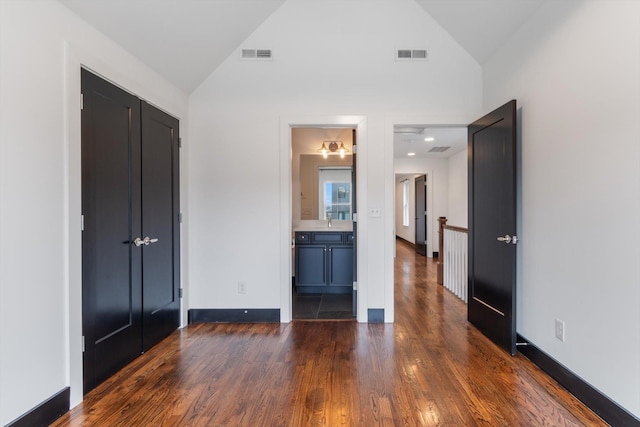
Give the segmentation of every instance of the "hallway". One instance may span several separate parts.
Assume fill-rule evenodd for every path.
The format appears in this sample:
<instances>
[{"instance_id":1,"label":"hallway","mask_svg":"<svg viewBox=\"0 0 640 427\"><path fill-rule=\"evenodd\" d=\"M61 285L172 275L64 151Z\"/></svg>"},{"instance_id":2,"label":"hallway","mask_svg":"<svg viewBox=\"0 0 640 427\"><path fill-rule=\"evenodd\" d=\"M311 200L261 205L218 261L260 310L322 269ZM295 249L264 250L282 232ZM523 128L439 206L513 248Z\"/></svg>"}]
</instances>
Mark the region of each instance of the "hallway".
<instances>
[{"instance_id":1,"label":"hallway","mask_svg":"<svg viewBox=\"0 0 640 427\"><path fill-rule=\"evenodd\" d=\"M398 241L395 268L395 324L359 324L355 322L293 322L289 324L193 324L173 334L88 394L84 402L58 421L54 426L345 426L566 426L596 426L605 425L598 417L522 356L512 357L489 341L466 322L466 306L436 283L436 263L417 254L407 245Z\"/></svg>"}]
</instances>

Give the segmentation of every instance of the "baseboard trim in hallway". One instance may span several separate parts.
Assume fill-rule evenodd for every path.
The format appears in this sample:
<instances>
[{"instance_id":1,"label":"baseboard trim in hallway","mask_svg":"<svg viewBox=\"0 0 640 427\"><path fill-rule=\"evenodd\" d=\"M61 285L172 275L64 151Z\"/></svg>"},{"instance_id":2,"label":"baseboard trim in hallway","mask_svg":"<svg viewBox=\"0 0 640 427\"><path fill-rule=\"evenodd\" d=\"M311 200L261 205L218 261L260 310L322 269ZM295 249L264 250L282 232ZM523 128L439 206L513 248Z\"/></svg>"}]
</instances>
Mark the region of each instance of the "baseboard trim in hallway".
<instances>
[{"instance_id":1,"label":"baseboard trim in hallway","mask_svg":"<svg viewBox=\"0 0 640 427\"><path fill-rule=\"evenodd\" d=\"M44 427L48 426L69 411L70 405L70 388L66 387L39 405L15 420L6 425L6 427Z\"/></svg>"},{"instance_id":2,"label":"baseboard trim in hallway","mask_svg":"<svg viewBox=\"0 0 640 427\"><path fill-rule=\"evenodd\" d=\"M518 335L518 342L525 345L518 345L518 351L526 357L597 414L605 421L613 426L640 427L640 420L629 413L606 396L593 387L588 383L541 350L532 343L522 336Z\"/></svg>"}]
</instances>

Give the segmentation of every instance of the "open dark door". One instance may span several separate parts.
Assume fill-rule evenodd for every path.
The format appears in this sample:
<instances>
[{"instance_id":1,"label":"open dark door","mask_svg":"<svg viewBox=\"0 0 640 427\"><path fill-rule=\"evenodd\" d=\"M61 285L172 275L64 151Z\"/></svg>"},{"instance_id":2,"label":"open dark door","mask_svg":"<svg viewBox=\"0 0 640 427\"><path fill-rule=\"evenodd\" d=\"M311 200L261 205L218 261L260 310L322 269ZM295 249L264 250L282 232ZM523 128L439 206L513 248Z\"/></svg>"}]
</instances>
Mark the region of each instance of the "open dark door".
<instances>
[{"instance_id":1,"label":"open dark door","mask_svg":"<svg viewBox=\"0 0 640 427\"><path fill-rule=\"evenodd\" d=\"M141 105L142 125L142 236L149 239L149 245L142 245L143 303L143 351L147 350L179 327L180 297L179 248L179 123L177 119L142 101Z\"/></svg>"},{"instance_id":2,"label":"open dark door","mask_svg":"<svg viewBox=\"0 0 640 427\"><path fill-rule=\"evenodd\" d=\"M426 256L427 254L427 179L426 175L422 175L415 178L415 251L419 254Z\"/></svg>"},{"instance_id":3,"label":"open dark door","mask_svg":"<svg viewBox=\"0 0 640 427\"><path fill-rule=\"evenodd\" d=\"M516 296L516 183L516 102L513 100L468 126L469 178L469 217L468 224L469 268L468 289L469 295L468 320L493 341L513 355L516 351L516 314L515 310Z\"/></svg>"},{"instance_id":4,"label":"open dark door","mask_svg":"<svg viewBox=\"0 0 640 427\"><path fill-rule=\"evenodd\" d=\"M357 196L357 176L356 163L357 150L356 129L352 129L352 173L351 177L352 199L352 209L353 241L353 253L352 257L353 267L353 282L354 284L352 294L352 311L353 317L357 317Z\"/></svg>"}]
</instances>

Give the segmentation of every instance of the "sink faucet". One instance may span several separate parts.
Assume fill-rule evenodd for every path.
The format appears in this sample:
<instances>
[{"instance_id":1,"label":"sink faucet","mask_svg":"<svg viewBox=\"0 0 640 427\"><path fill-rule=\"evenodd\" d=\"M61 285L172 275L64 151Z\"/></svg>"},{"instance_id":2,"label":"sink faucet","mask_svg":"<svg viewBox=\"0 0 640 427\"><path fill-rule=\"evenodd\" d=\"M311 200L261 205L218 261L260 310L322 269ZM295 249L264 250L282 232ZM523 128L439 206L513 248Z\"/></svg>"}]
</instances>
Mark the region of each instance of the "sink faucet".
<instances>
[{"instance_id":1,"label":"sink faucet","mask_svg":"<svg viewBox=\"0 0 640 427\"><path fill-rule=\"evenodd\" d=\"M332 226L332 215L330 214L326 215L328 216L328 228L331 228Z\"/></svg>"}]
</instances>

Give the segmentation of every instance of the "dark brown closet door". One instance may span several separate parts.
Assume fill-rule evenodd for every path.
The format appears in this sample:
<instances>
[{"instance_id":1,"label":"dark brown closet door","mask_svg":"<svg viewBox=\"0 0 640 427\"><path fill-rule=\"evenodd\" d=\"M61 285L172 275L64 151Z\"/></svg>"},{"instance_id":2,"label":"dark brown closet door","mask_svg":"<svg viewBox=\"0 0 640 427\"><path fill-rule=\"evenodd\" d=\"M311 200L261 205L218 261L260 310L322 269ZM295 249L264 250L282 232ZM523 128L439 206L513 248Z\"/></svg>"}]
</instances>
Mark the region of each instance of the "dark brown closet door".
<instances>
[{"instance_id":1,"label":"dark brown closet door","mask_svg":"<svg viewBox=\"0 0 640 427\"><path fill-rule=\"evenodd\" d=\"M179 327L180 298L179 292L179 149L178 144L179 124L177 119L142 101L142 227L144 238L149 237L149 245L141 245L142 257L143 287L143 352L148 349Z\"/></svg>"},{"instance_id":2,"label":"dark brown closet door","mask_svg":"<svg viewBox=\"0 0 640 427\"><path fill-rule=\"evenodd\" d=\"M83 110L82 115L82 183L83 235L83 314L84 356L84 392L89 391L137 356L167 336L179 326L180 295L179 248L179 124L178 120L89 72L82 69Z\"/></svg>"},{"instance_id":3,"label":"dark brown closet door","mask_svg":"<svg viewBox=\"0 0 640 427\"><path fill-rule=\"evenodd\" d=\"M82 236L84 368L84 391L88 391L141 353L141 313L142 303L141 250L131 243L141 232L140 216L133 213L140 211L141 190L140 185L140 102L138 98L82 69L82 86L83 100L82 123L82 210L84 227Z\"/></svg>"}]
</instances>

